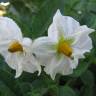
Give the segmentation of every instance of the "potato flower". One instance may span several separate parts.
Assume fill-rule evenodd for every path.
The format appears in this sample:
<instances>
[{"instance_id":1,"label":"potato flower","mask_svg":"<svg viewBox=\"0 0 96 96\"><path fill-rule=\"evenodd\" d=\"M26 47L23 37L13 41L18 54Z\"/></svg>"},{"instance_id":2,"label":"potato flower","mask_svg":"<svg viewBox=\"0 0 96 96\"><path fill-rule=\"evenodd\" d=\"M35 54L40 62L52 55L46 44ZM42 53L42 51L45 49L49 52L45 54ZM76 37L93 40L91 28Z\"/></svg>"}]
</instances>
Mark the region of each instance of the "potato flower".
<instances>
[{"instance_id":1,"label":"potato flower","mask_svg":"<svg viewBox=\"0 0 96 96\"><path fill-rule=\"evenodd\" d=\"M6 14L6 8L11 4L9 2L3 3L5 2L1 2L0 5L0 16L4 16L2 15Z\"/></svg>"},{"instance_id":2,"label":"potato flower","mask_svg":"<svg viewBox=\"0 0 96 96\"><path fill-rule=\"evenodd\" d=\"M51 75L51 78L54 79L57 73L64 75L72 74L74 68L75 69L77 67L78 63L78 59L83 58L84 58L84 54L85 52L89 52L92 47L92 41L90 37L89 36L90 33L94 31L94 29L91 29L86 26L87 25L80 26L79 22L78 22L71 17L69 16L64 16L61 14L59 8L53 18L53 21L48 30L48 36L40 37L35 40L33 45L34 47L34 51L37 57L40 61L43 66L45 66L44 70L47 74Z\"/></svg>"},{"instance_id":3,"label":"potato flower","mask_svg":"<svg viewBox=\"0 0 96 96\"><path fill-rule=\"evenodd\" d=\"M39 71L38 75L39 73L40 75L41 69L41 68L38 62L32 52L32 43L33 43L31 39L26 37L23 37L20 29L16 23L11 19L7 17L0 17L0 53L4 58L7 63L12 69L16 70L16 76L15 76L16 78L20 76L23 71L30 72L30 73L34 73L35 71Z\"/></svg>"}]
</instances>

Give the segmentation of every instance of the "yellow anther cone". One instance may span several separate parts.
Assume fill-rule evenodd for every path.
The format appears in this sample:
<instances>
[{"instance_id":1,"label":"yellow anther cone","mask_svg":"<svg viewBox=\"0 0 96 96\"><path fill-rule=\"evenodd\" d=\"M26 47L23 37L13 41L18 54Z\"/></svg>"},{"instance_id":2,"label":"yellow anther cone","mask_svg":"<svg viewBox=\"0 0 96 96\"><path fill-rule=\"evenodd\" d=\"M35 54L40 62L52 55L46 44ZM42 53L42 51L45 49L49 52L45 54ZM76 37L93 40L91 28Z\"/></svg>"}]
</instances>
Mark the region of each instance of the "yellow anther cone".
<instances>
[{"instance_id":1,"label":"yellow anther cone","mask_svg":"<svg viewBox=\"0 0 96 96\"><path fill-rule=\"evenodd\" d=\"M18 51L23 52L23 48L21 44L17 41L12 41L14 42L11 42L9 46L8 51L12 53L16 52L20 52Z\"/></svg>"},{"instance_id":2,"label":"yellow anther cone","mask_svg":"<svg viewBox=\"0 0 96 96\"><path fill-rule=\"evenodd\" d=\"M62 53L67 56L70 57L71 57L72 53L72 49L68 43L64 42L59 42L58 48L58 52L61 53Z\"/></svg>"}]
</instances>

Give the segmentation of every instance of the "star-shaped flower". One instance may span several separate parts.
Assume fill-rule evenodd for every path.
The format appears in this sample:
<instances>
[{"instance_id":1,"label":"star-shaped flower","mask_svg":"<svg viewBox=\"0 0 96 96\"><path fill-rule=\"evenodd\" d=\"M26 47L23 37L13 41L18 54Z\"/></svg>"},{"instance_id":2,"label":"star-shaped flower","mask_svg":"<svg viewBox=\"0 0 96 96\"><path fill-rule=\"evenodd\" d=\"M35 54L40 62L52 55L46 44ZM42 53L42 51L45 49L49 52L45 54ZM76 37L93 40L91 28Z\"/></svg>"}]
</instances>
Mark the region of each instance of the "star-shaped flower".
<instances>
[{"instance_id":1,"label":"star-shaped flower","mask_svg":"<svg viewBox=\"0 0 96 96\"><path fill-rule=\"evenodd\" d=\"M90 33L94 31L94 29L91 29L86 26L87 25L80 26L79 22L78 22L71 17L69 16L64 16L60 13L60 9L59 11L58 9L54 17L53 18L53 22L50 26L48 30L48 38L47 36L36 39L33 45L34 45L34 51L37 56L37 57L41 62L42 65L46 67L44 69L46 73L51 75L52 79L54 79L56 74L59 73L65 75L71 74L76 67L77 67L78 63L78 59L80 58L84 58L84 54L85 52L89 52L92 47L92 41L90 37L89 36Z\"/></svg>"},{"instance_id":2,"label":"star-shaped flower","mask_svg":"<svg viewBox=\"0 0 96 96\"><path fill-rule=\"evenodd\" d=\"M23 37L20 29L16 23L11 19L7 17L0 17L0 52L3 57L4 55L5 60L10 67L15 70L16 70L16 76L15 76L16 78L20 76L23 71L30 72L30 73L34 73L35 71L39 71L39 75L41 71L41 68L38 62L33 54L32 49L32 43L33 43L31 39L26 37Z\"/></svg>"}]
</instances>

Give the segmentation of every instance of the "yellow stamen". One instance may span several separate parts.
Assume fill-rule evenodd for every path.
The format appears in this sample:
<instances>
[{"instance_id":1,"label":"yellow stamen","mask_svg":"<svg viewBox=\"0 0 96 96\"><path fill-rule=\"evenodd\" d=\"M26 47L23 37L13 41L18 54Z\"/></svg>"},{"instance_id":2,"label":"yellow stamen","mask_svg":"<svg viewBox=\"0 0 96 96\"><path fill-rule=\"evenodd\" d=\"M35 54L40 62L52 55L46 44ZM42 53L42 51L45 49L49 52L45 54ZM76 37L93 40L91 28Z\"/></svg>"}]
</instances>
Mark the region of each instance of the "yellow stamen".
<instances>
[{"instance_id":1,"label":"yellow stamen","mask_svg":"<svg viewBox=\"0 0 96 96\"><path fill-rule=\"evenodd\" d=\"M60 43L59 41L58 50L59 53L63 53L65 55L69 57L71 57L72 53L72 49L68 43L63 41L61 41Z\"/></svg>"},{"instance_id":2,"label":"yellow stamen","mask_svg":"<svg viewBox=\"0 0 96 96\"><path fill-rule=\"evenodd\" d=\"M6 14L6 8L0 4L0 16L4 16L2 15Z\"/></svg>"},{"instance_id":3,"label":"yellow stamen","mask_svg":"<svg viewBox=\"0 0 96 96\"><path fill-rule=\"evenodd\" d=\"M19 52L23 52L23 48L21 44L17 41L12 41L14 42L11 42L9 46L8 51L12 53Z\"/></svg>"},{"instance_id":4,"label":"yellow stamen","mask_svg":"<svg viewBox=\"0 0 96 96\"><path fill-rule=\"evenodd\" d=\"M0 10L0 16L2 16L7 13L4 11Z\"/></svg>"}]
</instances>

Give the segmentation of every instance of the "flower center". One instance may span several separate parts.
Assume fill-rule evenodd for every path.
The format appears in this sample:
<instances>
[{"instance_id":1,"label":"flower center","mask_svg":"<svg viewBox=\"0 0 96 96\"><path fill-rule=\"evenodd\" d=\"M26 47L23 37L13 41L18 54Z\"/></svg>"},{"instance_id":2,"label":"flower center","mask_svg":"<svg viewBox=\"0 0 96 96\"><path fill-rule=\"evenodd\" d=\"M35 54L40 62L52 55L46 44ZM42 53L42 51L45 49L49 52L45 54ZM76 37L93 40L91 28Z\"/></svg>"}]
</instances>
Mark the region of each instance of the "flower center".
<instances>
[{"instance_id":1,"label":"flower center","mask_svg":"<svg viewBox=\"0 0 96 96\"><path fill-rule=\"evenodd\" d=\"M0 16L4 16L2 15L6 14L6 10L4 6L0 5Z\"/></svg>"},{"instance_id":2,"label":"flower center","mask_svg":"<svg viewBox=\"0 0 96 96\"><path fill-rule=\"evenodd\" d=\"M61 41L60 39L58 46L58 53L63 53L65 55L69 57L71 57L73 49L72 51L72 49L70 45L70 42L66 40L64 41L65 40Z\"/></svg>"},{"instance_id":3,"label":"flower center","mask_svg":"<svg viewBox=\"0 0 96 96\"><path fill-rule=\"evenodd\" d=\"M11 42L9 46L8 51L12 53L19 52L23 52L23 48L21 44L17 41L12 41L14 42Z\"/></svg>"}]
</instances>

